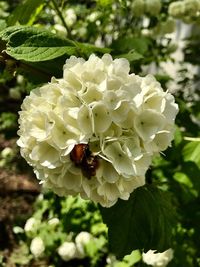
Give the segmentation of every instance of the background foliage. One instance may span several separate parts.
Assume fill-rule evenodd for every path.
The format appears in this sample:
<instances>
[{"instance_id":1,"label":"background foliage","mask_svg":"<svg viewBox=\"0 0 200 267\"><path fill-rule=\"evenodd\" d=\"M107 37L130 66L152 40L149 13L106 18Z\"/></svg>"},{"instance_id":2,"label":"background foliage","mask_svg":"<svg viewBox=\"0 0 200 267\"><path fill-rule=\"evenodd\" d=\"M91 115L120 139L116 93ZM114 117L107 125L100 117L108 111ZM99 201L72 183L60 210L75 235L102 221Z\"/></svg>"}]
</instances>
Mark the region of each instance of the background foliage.
<instances>
[{"instance_id":1,"label":"background foliage","mask_svg":"<svg viewBox=\"0 0 200 267\"><path fill-rule=\"evenodd\" d=\"M195 1L148 0L120 1L105 0L87 1L54 1L38 1L34 0L16 1L0 1L0 129L1 137L0 172L11 171L17 175L30 174L31 171L19 155L19 152L14 143L17 136L17 113L24 98L32 89L50 80L52 76L61 77L63 64L70 54L87 58L92 53L99 55L110 52L113 57L126 57L131 65L131 71L141 75L153 73L165 89L174 93L180 110L176 120L175 139L171 148L156 157L146 176L147 185L136 190L128 201L120 201L110 209L102 209L91 203L77 198L59 198L49 192L42 192L35 201L32 212L15 218L11 225L16 244L8 251L6 246L1 247L0 266L34 266L38 263L42 266L111 266L117 267L136 266L146 266L141 259L142 250L157 249L162 251L170 247L174 249L174 258L168 265L172 267L189 266L200 266L199 238L200 234L200 197L200 125L199 56L200 12L195 5ZM76 235L82 231L88 231L94 237L85 247L85 256L81 259L72 259L67 265L58 253L58 247L65 241L75 242ZM39 257L35 257L29 246L36 235L44 240L45 252ZM38 221L38 225L32 233L24 230L25 221L31 216ZM175 12L171 5L177 2L184 7L184 12ZM53 226L47 222L53 218L59 218L59 223ZM1 218L0 222L6 223Z\"/></svg>"}]
</instances>

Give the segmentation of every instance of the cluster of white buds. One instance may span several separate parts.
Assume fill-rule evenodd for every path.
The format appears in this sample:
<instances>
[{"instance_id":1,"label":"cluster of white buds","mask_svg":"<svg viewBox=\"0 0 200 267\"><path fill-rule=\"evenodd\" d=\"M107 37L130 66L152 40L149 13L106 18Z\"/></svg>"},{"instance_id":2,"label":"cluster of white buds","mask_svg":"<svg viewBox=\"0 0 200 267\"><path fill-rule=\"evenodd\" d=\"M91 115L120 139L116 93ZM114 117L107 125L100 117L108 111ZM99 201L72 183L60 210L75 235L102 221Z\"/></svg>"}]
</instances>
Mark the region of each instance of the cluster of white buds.
<instances>
[{"instance_id":1,"label":"cluster of white buds","mask_svg":"<svg viewBox=\"0 0 200 267\"><path fill-rule=\"evenodd\" d=\"M67 241L62 244L58 249L58 253L61 258L65 261L70 261L70 260L78 258L79 259L84 258L86 255L87 254L85 249L88 243L94 239L94 237L88 232L82 231L76 236L75 241L76 242L69 242Z\"/></svg>"},{"instance_id":2,"label":"cluster of white buds","mask_svg":"<svg viewBox=\"0 0 200 267\"><path fill-rule=\"evenodd\" d=\"M106 207L114 205L119 198L127 200L135 188L145 184L145 175L154 155L164 150L170 145L174 131L174 122L178 109L173 96L169 93L163 91L159 82L151 75L144 77L129 73L130 69L129 62L122 58L113 60L111 56L107 54L100 58L92 54L86 62L83 58L70 57L66 62L62 79L53 78L51 82L39 88L32 90L30 95L26 97L22 105L19 120L20 128L18 132L19 136L18 144L21 148L21 154L33 168L38 179L42 181L44 186L51 189L60 196L75 195L79 194L85 199L90 199Z\"/></svg>"}]
</instances>

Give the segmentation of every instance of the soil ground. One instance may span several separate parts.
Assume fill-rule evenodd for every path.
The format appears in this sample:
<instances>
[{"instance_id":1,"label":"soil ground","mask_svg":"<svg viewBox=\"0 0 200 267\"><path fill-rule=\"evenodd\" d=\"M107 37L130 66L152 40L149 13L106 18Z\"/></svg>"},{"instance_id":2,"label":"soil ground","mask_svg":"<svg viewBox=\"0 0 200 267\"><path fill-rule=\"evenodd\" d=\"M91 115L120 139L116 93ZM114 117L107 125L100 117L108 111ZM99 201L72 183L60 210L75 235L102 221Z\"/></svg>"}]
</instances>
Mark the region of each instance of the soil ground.
<instances>
[{"instance_id":1,"label":"soil ground","mask_svg":"<svg viewBox=\"0 0 200 267\"><path fill-rule=\"evenodd\" d=\"M4 168L0 168L0 249L3 253L3 257L8 260L5 261L9 263L9 256L12 251L18 246L17 241L15 236L13 232L13 226L18 222L24 221L31 216L33 208L32 207L36 197L40 192L40 187L36 179L27 167L27 173L25 170L26 168L23 168L23 171L18 170L12 166L17 165L17 158L15 158L13 163L12 161L9 165ZM4 140L0 135L0 151L7 147L11 147L15 146L16 140ZM15 267L8 264L7 263L5 267Z\"/></svg>"}]
</instances>

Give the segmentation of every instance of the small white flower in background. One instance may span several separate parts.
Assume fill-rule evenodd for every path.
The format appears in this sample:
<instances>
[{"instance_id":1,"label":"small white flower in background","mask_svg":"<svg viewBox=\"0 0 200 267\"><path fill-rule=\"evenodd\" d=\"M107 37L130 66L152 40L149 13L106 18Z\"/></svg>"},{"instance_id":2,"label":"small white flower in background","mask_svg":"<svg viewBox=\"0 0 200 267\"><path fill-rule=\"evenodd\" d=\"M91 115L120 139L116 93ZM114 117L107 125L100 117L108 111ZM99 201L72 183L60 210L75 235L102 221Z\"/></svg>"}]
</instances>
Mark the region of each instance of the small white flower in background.
<instances>
[{"instance_id":1,"label":"small white flower in background","mask_svg":"<svg viewBox=\"0 0 200 267\"><path fill-rule=\"evenodd\" d=\"M169 262L173 259L173 249L169 249L161 253L156 253L156 250L150 250L146 253L144 253L142 254L142 258L145 263L154 267L166 267Z\"/></svg>"},{"instance_id":2,"label":"small white flower in background","mask_svg":"<svg viewBox=\"0 0 200 267\"><path fill-rule=\"evenodd\" d=\"M59 219L57 218L53 218L49 220L48 223L50 225L51 225L55 226L59 224Z\"/></svg>"},{"instance_id":3,"label":"small white flower in background","mask_svg":"<svg viewBox=\"0 0 200 267\"><path fill-rule=\"evenodd\" d=\"M9 91L9 95L12 99L19 100L21 97L21 93L19 89L17 88L11 88Z\"/></svg>"},{"instance_id":4,"label":"small white flower in background","mask_svg":"<svg viewBox=\"0 0 200 267\"><path fill-rule=\"evenodd\" d=\"M83 231L81 232L76 236L75 241L78 253L80 258L85 256L85 247L93 238L93 236L88 232Z\"/></svg>"},{"instance_id":5,"label":"small white flower in background","mask_svg":"<svg viewBox=\"0 0 200 267\"><path fill-rule=\"evenodd\" d=\"M97 19L99 15L99 12L95 11L97 12L92 12L91 14L87 16L87 20L91 22L95 22Z\"/></svg>"},{"instance_id":6,"label":"small white flower in background","mask_svg":"<svg viewBox=\"0 0 200 267\"><path fill-rule=\"evenodd\" d=\"M21 85L24 83L24 76L23 76L19 74L17 76L17 83Z\"/></svg>"},{"instance_id":7,"label":"small white flower in background","mask_svg":"<svg viewBox=\"0 0 200 267\"><path fill-rule=\"evenodd\" d=\"M54 23L54 28L56 31L57 32L61 34L62 35L68 34L67 33L66 28L62 25L58 23L56 23L55 25Z\"/></svg>"},{"instance_id":8,"label":"small white flower in background","mask_svg":"<svg viewBox=\"0 0 200 267\"><path fill-rule=\"evenodd\" d=\"M64 242L58 249L58 253L63 260L66 261L73 260L71 259L77 258L77 249L75 243L71 242Z\"/></svg>"},{"instance_id":9,"label":"small white flower in background","mask_svg":"<svg viewBox=\"0 0 200 267\"><path fill-rule=\"evenodd\" d=\"M4 159L12 158L14 155L13 149L9 147L4 148L1 152L1 157Z\"/></svg>"},{"instance_id":10,"label":"small white flower in background","mask_svg":"<svg viewBox=\"0 0 200 267\"><path fill-rule=\"evenodd\" d=\"M76 22L77 18L76 14L74 9L70 8L66 10L64 16L65 16L65 20L68 26L71 26Z\"/></svg>"},{"instance_id":11,"label":"small white flower in background","mask_svg":"<svg viewBox=\"0 0 200 267\"><path fill-rule=\"evenodd\" d=\"M65 21L67 25L68 26L70 27L76 22L77 18L75 11L73 8L69 8L63 11L63 16ZM59 16L55 15L54 18L54 19L56 23L56 25L57 25L61 24L62 26L62 23Z\"/></svg>"},{"instance_id":12,"label":"small white flower in background","mask_svg":"<svg viewBox=\"0 0 200 267\"><path fill-rule=\"evenodd\" d=\"M39 222L38 220L37 220L33 217L32 217L28 219L25 224L24 228L25 232L35 231L38 226Z\"/></svg>"},{"instance_id":13,"label":"small white flower in background","mask_svg":"<svg viewBox=\"0 0 200 267\"><path fill-rule=\"evenodd\" d=\"M170 93L163 91L159 82L151 75L144 77L129 73L130 69L129 62L123 58L113 60L111 56L107 54L100 58L92 54L86 62L83 58L70 57L64 66L62 80L53 78L51 82L41 87L31 91L30 96L25 97L19 119L20 127L18 144L21 148L21 154L33 168L38 179L42 181L44 187L51 189L60 196L75 195L80 194L82 198L91 200L99 203L103 206L109 207L115 204L119 198L127 200L134 189L145 184L145 174L151 163L153 156L167 148L172 142L174 130L174 121L179 108Z\"/></svg>"},{"instance_id":14,"label":"small white flower in background","mask_svg":"<svg viewBox=\"0 0 200 267\"><path fill-rule=\"evenodd\" d=\"M38 201L42 202L44 199L44 195L41 193L40 193L37 198Z\"/></svg>"},{"instance_id":15,"label":"small white flower in background","mask_svg":"<svg viewBox=\"0 0 200 267\"><path fill-rule=\"evenodd\" d=\"M168 10L169 15L171 15L173 17L178 18L182 18L180 17L184 16L185 12L185 8L184 1L178 1L170 3Z\"/></svg>"},{"instance_id":16,"label":"small white flower in background","mask_svg":"<svg viewBox=\"0 0 200 267\"><path fill-rule=\"evenodd\" d=\"M31 253L37 258L41 256L45 250L45 248L43 240L39 237L34 237L36 238L32 239L31 243L30 248Z\"/></svg>"}]
</instances>

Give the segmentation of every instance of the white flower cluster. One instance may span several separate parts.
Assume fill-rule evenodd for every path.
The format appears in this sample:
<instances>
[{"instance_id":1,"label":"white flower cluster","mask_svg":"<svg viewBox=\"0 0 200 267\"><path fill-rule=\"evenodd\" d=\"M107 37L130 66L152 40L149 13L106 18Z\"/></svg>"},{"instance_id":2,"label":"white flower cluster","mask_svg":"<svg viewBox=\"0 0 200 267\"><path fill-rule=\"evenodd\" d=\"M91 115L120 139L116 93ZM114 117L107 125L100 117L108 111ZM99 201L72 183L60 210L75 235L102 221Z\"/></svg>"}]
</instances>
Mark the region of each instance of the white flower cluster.
<instances>
[{"instance_id":1,"label":"white flower cluster","mask_svg":"<svg viewBox=\"0 0 200 267\"><path fill-rule=\"evenodd\" d=\"M39 88L32 90L31 94L25 98L19 120L20 127L18 144L21 148L21 154L34 169L37 177L46 187L51 189L59 195L63 196L80 194L84 199L90 199L106 207L114 205L119 198L127 200L135 188L145 184L145 173L151 163L153 155L166 149L170 144L173 138L174 122L178 109L171 94L164 91L154 77L150 75L143 77L133 74L129 74L130 69L129 62L123 58L113 60L110 55L106 54L101 58L91 55L87 61L81 58L71 57L66 62L62 79L57 80L53 78L51 82Z\"/></svg>"},{"instance_id":2,"label":"white flower cluster","mask_svg":"<svg viewBox=\"0 0 200 267\"><path fill-rule=\"evenodd\" d=\"M85 249L86 245L92 240L93 240L93 236L89 233L84 231L78 234L75 239L75 243L73 242L64 242L58 249L58 253L60 256L64 261L68 261L73 259L78 258L80 259L85 257L86 256Z\"/></svg>"},{"instance_id":3,"label":"white flower cluster","mask_svg":"<svg viewBox=\"0 0 200 267\"><path fill-rule=\"evenodd\" d=\"M170 16L180 19L182 19L184 22L189 23L196 21L198 21L198 20L200 16L200 1L198 0L184 0L182 1L177 1L173 2L169 5L169 9L168 11Z\"/></svg>"},{"instance_id":4,"label":"white flower cluster","mask_svg":"<svg viewBox=\"0 0 200 267\"><path fill-rule=\"evenodd\" d=\"M154 267L166 267L168 264L173 258L173 251L171 248L161 253L158 253L154 250L150 250L146 253L144 253L142 254L142 258L145 263Z\"/></svg>"},{"instance_id":5,"label":"white flower cluster","mask_svg":"<svg viewBox=\"0 0 200 267\"><path fill-rule=\"evenodd\" d=\"M147 14L151 16L155 16L159 14L162 6L162 1L158 0L133 0L131 3L132 8L133 12L133 13L136 17L140 17L142 15Z\"/></svg>"}]
</instances>

